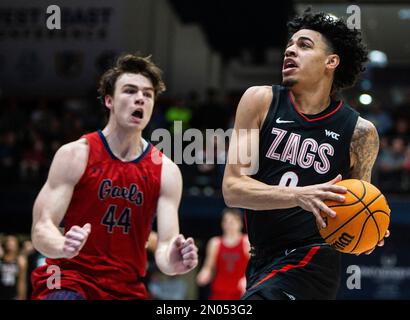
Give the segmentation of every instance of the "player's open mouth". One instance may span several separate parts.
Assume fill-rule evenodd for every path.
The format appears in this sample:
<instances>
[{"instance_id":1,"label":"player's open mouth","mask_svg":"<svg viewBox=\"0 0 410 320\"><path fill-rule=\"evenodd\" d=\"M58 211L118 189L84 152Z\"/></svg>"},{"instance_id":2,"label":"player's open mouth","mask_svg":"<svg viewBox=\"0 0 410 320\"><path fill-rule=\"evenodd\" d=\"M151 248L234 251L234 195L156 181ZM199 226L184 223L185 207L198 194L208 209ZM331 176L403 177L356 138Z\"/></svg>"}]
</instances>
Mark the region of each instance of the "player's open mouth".
<instances>
[{"instance_id":1,"label":"player's open mouth","mask_svg":"<svg viewBox=\"0 0 410 320\"><path fill-rule=\"evenodd\" d=\"M142 109L138 109L136 110L132 113L132 117L140 119L144 118L143 117L143 111Z\"/></svg>"},{"instance_id":2,"label":"player's open mouth","mask_svg":"<svg viewBox=\"0 0 410 320\"><path fill-rule=\"evenodd\" d=\"M283 69L284 70L295 68L299 67L298 66L295 61L294 61L291 59L288 58L284 60Z\"/></svg>"}]
</instances>

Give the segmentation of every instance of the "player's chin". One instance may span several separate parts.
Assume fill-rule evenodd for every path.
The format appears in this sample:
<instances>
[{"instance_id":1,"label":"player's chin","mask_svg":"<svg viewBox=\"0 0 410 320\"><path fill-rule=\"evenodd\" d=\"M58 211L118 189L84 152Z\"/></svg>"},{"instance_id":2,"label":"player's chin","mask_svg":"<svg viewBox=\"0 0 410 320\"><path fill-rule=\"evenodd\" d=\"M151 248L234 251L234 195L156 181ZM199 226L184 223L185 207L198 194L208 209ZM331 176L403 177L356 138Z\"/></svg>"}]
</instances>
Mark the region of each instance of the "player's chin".
<instances>
[{"instance_id":1,"label":"player's chin","mask_svg":"<svg viewBox=\"0 0 410 320\"><path fill-rule=\"evenodd\" d=\"M127 124L127 128L135 130L136 129L140 131L142 131L147 126L147 122L145 120L141 119L141 120L137 122L138 121L132 121L128 123Z\"/></svg>"},{"instance_id":2,"label":"player's chin","mask_svg":"<svg viewBox=\"0 0 410 320\"><path fill-rule=\"evenodd\" d=\"M291 76L283 76L282 85L285 87L291 88L292 87L298 82L296 78Z\"/></svg>"}]
</instances>

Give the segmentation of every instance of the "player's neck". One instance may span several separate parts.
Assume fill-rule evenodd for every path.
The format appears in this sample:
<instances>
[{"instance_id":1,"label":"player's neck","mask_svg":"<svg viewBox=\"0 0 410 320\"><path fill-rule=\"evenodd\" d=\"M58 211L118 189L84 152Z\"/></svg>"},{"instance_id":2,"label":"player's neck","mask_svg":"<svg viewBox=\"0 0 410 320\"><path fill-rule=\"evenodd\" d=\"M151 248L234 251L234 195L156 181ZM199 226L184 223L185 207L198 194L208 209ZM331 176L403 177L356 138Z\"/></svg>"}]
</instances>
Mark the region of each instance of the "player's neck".
<instances>
[{"instance_id":1,"label":"player's neck","mask_svg":"<svg viewBox=\"0 0 410 320\"><path fill-rule=\"evenodd\" d=\"M227 245L231 245L233 246L237 244L241 238L242 237L242 233L238 232L235 232L231 233L225 233L223 236L224 243Z\"/></svg>"},{"instance_id":2,"label":"player's neck","mask_svg":"<svg viewBox=\"0 0 410 320\"><path fill-rule=\"evenodd\" d=\"M3 259L7 262L11 262L16 260L18 256L19 255L15 252L6 252L5 254L4 252Z\"/></svg>"},{"instance_id":3,"label":"player's neck","mask_svg":"<svg viewBox=\"0 0 410 320\"><path fill-rule=\"evenodd\" d=\"M301 113L308 114L317 114L321 112L326 109L329 105L331 100L330 95L331 88L327 85L322 83L308 88L302 88L292 87L290 92L295 102L296 106Z\"/></svg>"},{"instance_id":4,"label":"player's neck","mask_svg":"<svg viewBox=\"0 0 410 320\"><path fill-rule=\"evenodd\" d=\"M108 124L102 131L103 135L104 135L111 150L117 158L123 161L131 161L137 158L143 151L143 146L141 134L141 131L132 130L134 131L120 129L118 126L114 128L112 125Z\"/></svg>"}]
</instances>

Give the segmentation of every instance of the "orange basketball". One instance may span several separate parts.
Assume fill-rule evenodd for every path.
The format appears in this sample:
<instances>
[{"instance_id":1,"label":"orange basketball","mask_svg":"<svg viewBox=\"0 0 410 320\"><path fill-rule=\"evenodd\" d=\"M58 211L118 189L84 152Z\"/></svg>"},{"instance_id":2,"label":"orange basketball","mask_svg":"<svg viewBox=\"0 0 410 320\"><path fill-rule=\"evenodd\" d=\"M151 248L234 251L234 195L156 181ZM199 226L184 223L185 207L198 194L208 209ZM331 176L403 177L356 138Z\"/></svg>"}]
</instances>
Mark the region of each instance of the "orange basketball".
<instances>
[{"instance_id":1,"label":"orange basketball","mask_svg":"<svg viewBox=\"0 0 410 320\"><path fill-rule=\"evenodd\" d=\"M336 212L336 217L332 218L322 212L320 212L326 223L326 228L320 230L321 235L327 243L331 244L336 250L346 253L358 254L369 250L375 247L379 241L383 239L388 228L390 220L390 209L384 196L379 189L367 182L355 179L347 179L337 183L337 185L346 186L347 190L344 203L340 203L333 201L325 201L326 205Z\"/></svg>"}]
</instances>

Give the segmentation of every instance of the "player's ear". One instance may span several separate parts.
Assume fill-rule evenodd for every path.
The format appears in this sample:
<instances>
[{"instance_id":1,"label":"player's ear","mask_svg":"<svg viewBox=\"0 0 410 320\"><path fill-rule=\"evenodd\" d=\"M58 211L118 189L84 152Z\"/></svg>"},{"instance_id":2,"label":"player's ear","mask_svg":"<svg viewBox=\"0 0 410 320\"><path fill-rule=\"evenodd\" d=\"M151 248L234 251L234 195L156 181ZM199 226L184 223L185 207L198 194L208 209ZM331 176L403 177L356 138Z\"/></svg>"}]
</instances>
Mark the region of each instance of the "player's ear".
<instances>
[{"instance_id":1,"label":"player's ear","mask_svg":"<svg viewBox=\"0 0 410 320\"><path fill-rule=\"evenodd\" d=\"M108 95L107 94L104 98L105 106L109 109L111 110L113 107L113 100L112 96Z\"/></svg>"},{"instance_id":2,"label":"player's ear","mask_svg":"<svg viewBox=\"0 0 410 320\"><path fill-rule=\"evenodd\" d=\"M339 65L340 61L340 57L336 54L332 54L328 56L326 60L326 68L331 70L335 70L338 65Z\"/></svg>"}]
</instances>

